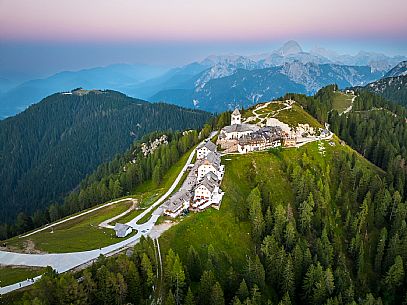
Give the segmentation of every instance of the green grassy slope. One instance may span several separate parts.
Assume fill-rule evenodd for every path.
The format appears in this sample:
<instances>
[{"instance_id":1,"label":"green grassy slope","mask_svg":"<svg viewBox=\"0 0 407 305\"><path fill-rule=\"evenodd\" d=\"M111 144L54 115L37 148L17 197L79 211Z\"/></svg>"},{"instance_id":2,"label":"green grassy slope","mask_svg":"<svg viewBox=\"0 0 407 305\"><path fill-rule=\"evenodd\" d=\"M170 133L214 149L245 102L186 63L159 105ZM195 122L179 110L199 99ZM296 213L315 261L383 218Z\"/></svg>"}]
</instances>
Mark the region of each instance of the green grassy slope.
<instances>
[{"instance_id":1,"label":"green grassy slope","mask_svg":"<svg viewBox=\"0 0 407 305\"><path fill-rule=\"evenodd\" d=\"M0 269L0 287L8 286L9 285L31 278L33 278L43 273L45 268L27 267L6 266L1 266Z\"/></svg>"},{"instance_id":2,"label":"green grassy slope","mask_svg":"<svg viewBox=\"0 0 407 305\"><path fill-rule=\"evenodd\" d=\"M266 119L274 117L282 122L294 127L300 124L308 124L312 127L319 128L323 126L313 117L304 110L298 103L294 103L290 109L284 109L287 105L280 101L273 101L266 107L259 109L255 111L259 116L263 123L266 123ZM246 119L254 115L252 111L263 104L259 104L242 112L242 119ZM252 123L256 123L260 120L250 122Z\"/></svg>"},{"instance_id":3,"label":"green grassy slope","mask_svg":"<svg viewBox=\"0 0 407 305\"><path fill-rule=\"evenodd\" d=\"M255 253L255 246L251 238L251 228L248 220L239 220L237 216L240 212L238 202L245 202L250 192L256 185L269 192L265 195L273 210L280 202L288 212L296 214L294 207L294 196L293 186L287 173L287 168L296 164L302 160L305 154L314 168L325 168L340 154L352 155L354 151L346 145L341 145L338 139L310 143L298 149L294 148L260 152L256 152L244 155L232 155L223 157L222 162L226 166L225 176L221 187L225 194L220 210L210 209L200 213L191 213L167 231L160 237L161 249L164 254L171 248L180 255L181 260L186 264L188 257L188 250L191 244L197 251L204 266L208 256L208 246L212 245L219 256L221 263L217 274L226 284L229 270L231 266L241 277L247 267L247 256L253 257ZM328 219L331 226L340 234L343 229L335 212L339 209L333 204L327 208L330 214ZM358 155L355 161L363 168L373 173L382 174L381 170ZM275 300L275 293L273 289L264 290L267 297Z\"/></svg>"},{"instance_id":4,"label":"green grassy slope","mask_svg":"<svg viewBox=\"0 0 407 305\"><path fill-rule=\"evenodd\" d=\"M340 113L341 113L351 106L352 102L353 95L346 94L341 92L335 92L334 94L334 98L332 102L332 107Z\"/></svg>"},{"instance_id":5,"label":"green grassy slope","mask_svg":"<svg viewBox=\"0 0 407 305\"><path fill-rule=\"evenodd\" d=\"M97 227L101 222L121 213L127 210L132 205L131 201L124 201L98 210L89 214L84 215L75 219L56 226L52 229L45 230L24 238L15 237L5 242L11 248L23 249L27 247L27 242L33 242L36 250L54 253L60 253L96 249L102 247L118 242L123 239L116 238L113 230Z\"/></svg>"},{"instance_id":6,"label":"green grassy slope","mask_svg":"<svg viewBox=\"0 0 407 305\"><path fill-rule=\"evenodd\" d=\"M295 103L291 109L280 111L276 116L276 118L285 123L291 126L296 126L299 124L309 124L311 127L318 128L323 126L314 118L309 114L299 105Z\"/></svg>"},{"instance_id":7,"label":"green grassy slope","mask_svg":"<svg viewBox=\"0 0 407 305\"><path fill-rule=\"evenodd\" d=\"M51 233L51 229L45 230L25 238L15 237L5 242L12 249L21 250L27 247L27 242L34 243L35 249L38 250L53 253L58 253L89 250L106 246L120 241L123 239L116 238L113 230L99 228L98 224L105 220L113 217L127 210L131 206L131 201L118 203L59 225L54 227L53 233ZM188 152L177 161L165 174L161 182L158 186L149 180L138 186L132 196L138 199L140 208L147 208L166 192L181 170L193 149L192 147ZM115 222L126 222L131 220L143 211L143 209L133 211L119 219Z\"/></svg>"}]
</instances>

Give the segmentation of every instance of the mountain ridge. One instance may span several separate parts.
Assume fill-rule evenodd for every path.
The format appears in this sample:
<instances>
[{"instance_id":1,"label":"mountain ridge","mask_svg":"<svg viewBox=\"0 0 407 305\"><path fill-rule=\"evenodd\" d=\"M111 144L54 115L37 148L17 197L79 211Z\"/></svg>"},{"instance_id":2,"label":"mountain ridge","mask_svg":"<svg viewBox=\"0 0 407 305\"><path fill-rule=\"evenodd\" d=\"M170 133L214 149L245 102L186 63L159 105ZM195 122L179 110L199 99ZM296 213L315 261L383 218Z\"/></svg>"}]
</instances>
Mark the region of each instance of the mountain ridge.
<instances>
[{"instance_id":1,"label":"mountain ridge","mask_svg":"<svg viewBox=\"0 0 407 305\"><path fill-rule=\"evenodd\" d=\"M178 92L193 89L198 91L203 89L208 82L214 79L225 77L232 75L239 69L255 70L264 69L293 64L298 62L304 65L309 64L323 65L327 64L343 66L358 66L369 67L372 74L377 75L376 79L368 79L366 83L350 83L350 85L362 85L381 78L393 67L403 60L407 60L407 56L388 56L378 53L362 51L354 55L339 54L333 51L321 48L316 48L306 51L294 40L287 42L276 50L261 54L247 55L232 54L220 55L211 55L200 61L196 61L186 65L168 70L142 66L138 70L137 66L133 69L134 75L130 75L126 72L115 71L107 72L109 66L105 68L106 72L104 80L95 67L95 73L87 75L86 69L81 72L73 72L77 77L69 80L60 78L68 77L71 73L66 72L52 76L48 79L29 81L24 83L17 87L9 88L11 85L4 81L2 93L0 93L0 118L10 116L23 110L29 105L54 92L68 90L75 87L98 88L118 90L133 97L148 99L157 95L162 95L162 91L174 90ZM321 87L309 90L309 84L304 84L308 89L308 93L313 93ZM193 98L187 106L194 108Z\"/></svg>"},{"instance_id":2,"label":"mountain ridge","mask_svg":"<svg viewBox=\"0 0 407 305\"><path fill-rule=\"evenodd\" d=\"M308 94L314 93L321 88L330 84L337 83L340 88L345 88L350 86L366 84L381 77L381 72L372 72L369 66L346 66L330 64L325 64L303 63L296 61L281 66L259 69L249 70L236 68L233 73L225 76L213 78L203 85L199 82L195 84L196 88L162 90L153 96L148 100L155 101L163 101L180 105L186 107L210 110L216 112L227 110L231 110L235 107L247 107L259 102L265 101L279 97L289 92L294 92Z\"/></svg>"},{"instance_id":3,"label":"mountain ridge","mask_svg":"<svg viewBox=\"0 0 407 305\"><path fill-rule=\"evenodd\" d=\"M407 61L402 61L391 69L384 77L386 77L405 76L407 75Z\"/></svg>"},{"instance_id":4,"label":"mountain ridge","mask_svg":"<svg viewBox=\"0 0 407 305\"><path fill-rule=\"evenodd\" d=\"M145 65L115 64L107 66L91 68L74 71L62 71L45 78L36 79L24 82L0 94L0 117L13 115L25 109L30 105L42 99L55 92L61 92L70 90L77 87L107 89L114 89L119 90L129 85L133 85L160 74L165 70L162 68Z\"/></svg>"},{"instance_id":5,"label":"mountain ridge","mask_svg":"<svg viewBox=\"0 0 407 305\"><path fill-rule=\"evenodd\" d=\"M407 107L407 75L398 75L400 76L386 77L381 79L374 82L368 84L361 89L374 93L383 97L391 101Z\"/></svg>"},{"instance_id":6,"label":"mountain ridge","mask_svg":"<svg viewBox=\"0 0 407 305\"><path fill-rule=\"evenodd\" d=\"M81 89L71 92L53 94L16 116L0 121L0 149L1 205L0 220L13 218L18 211L32 212L54 200L58 200L62 195L76 187L80 180L93 170L102 162L112 159L116 153L124 151L135 140L150 132L160 130L181 130L200 127L212 116L205 112L182 108L174 105L160 104L152 104L146 101L132 98L115 91L85 90Z\"/></svg>"}]
</instances>

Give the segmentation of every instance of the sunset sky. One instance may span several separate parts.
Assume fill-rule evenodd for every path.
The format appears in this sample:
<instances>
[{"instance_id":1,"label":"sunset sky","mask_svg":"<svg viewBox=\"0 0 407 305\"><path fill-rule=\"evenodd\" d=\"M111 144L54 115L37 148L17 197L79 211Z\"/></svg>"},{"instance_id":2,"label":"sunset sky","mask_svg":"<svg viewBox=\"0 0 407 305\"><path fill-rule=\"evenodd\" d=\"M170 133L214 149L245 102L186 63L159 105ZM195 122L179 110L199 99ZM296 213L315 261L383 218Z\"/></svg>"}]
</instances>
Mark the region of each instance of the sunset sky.
<instances>
[{"instance_id":1,"label":"sunset sky","mask_svg":"<svg viewBox=\"0 0 407 305\"><path fill-rule=\"evenodd\" d=\"M210 0L202 1L180 0L47 0L0 0L0 63L4 70L18 70L25 66L39 74L55 72L59 69L78 69L86 66L103 65L116 62L153 63L170 66L186 63L213 53L253 53L273 50L287 40L296 39L305 49L320 46L353 54L362 49L390 54L407 54L407 5L405 0L389 0L385 1L371 0L288 0L284 1L266 0Z\"/></svg>"}]
</instances>

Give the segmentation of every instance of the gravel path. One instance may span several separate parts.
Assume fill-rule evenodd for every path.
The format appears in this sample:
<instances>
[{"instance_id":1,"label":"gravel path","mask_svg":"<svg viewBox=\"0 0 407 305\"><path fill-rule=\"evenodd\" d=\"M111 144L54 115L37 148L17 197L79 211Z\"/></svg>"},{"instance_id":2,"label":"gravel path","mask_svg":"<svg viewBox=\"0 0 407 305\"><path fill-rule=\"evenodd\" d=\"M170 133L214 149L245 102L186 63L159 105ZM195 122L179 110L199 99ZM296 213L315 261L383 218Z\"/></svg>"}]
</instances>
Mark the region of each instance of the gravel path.
<instances>
[{"instance_id":1,"label":"gravel path","mask_svg":"<svg viewBox=\"0 0 407 305\"><path fill-rule=\"evenodd\" d=\"M137 230L136 235L117 243L99 249L80 252L39 254L27 254L4 251L0 251L0 265L15 265L43 267L50 266L60 274L97 259L101 255L108 255L119 252L124 249L137 243L142 235L148 236L162 212L161 208L157 208L152 214L151 218L145 223L137 225L137 221L141 219L159 205L171 194L178 184L190 164L195 153L195 148L189 156L185 165L167 192L146 210L127 223ZM76 218L112 204L135 198L127 198L114 201L77 215L68 218L34 231L24 236L28 236L56 225ZM23 281L4 287L0 287L0 294L4 294L26 286L32 285L33 281ZM213 137L217 132L212 132L209 138L204 140L205 141Z\"/></svg>"},{"instance_id":2,"label":"gravel path","mask_svg":"<svg viewBox=\"0 0 407 305\"><path fill-rule=\"evenodd\" d=\"M114 226L109 224L110 223L128 214L136 208L137 200L138 199L132 199L133 204L132 205L129 209L120 214L113 217L100 223L98 226L110 229L114 229Z\"/></svg>"},{"instance_id":3,"label":"gravel path","mask_svg":"<svg viewBox=\"0 0 407 305\"><path fill-rule=\"evenodd\" d=\"M351 105L345 110L341 113L342 114L340 115L345 114L351 111L353 106L353 103L356 98L356 96L354 96L351 101Z\"/></svg>"}]
</instances>

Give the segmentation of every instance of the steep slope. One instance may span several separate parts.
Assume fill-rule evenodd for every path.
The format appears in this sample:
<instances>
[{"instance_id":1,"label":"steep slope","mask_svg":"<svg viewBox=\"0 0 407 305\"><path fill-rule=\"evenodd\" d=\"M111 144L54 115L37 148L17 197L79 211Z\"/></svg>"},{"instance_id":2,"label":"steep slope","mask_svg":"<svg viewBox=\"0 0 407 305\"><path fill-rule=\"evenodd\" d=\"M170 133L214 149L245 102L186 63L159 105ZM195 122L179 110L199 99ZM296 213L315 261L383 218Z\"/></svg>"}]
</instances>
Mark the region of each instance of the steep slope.
<instances>
[{"instance_id":1,"label":"steep slope","mask_svg":"<svg viewBox=\"0 0 407 305\"><path fill-rule=\"evenodd\" d=\"M402 61L390 70L385 76L386 78L389 77L402 76L406 76L407 74L407 61Z\"/></svg>"},{"instance_id":2,"label":"steep slope","mask_svg":"<svg viewBox=\"0 0 407 305\"><path fill-rule=\"evenodd\" d=\"M3 90L3 94L0 97L0 117L13 115L20 112L30 105L39 101L52 93L66 91L77 87L110 89L122 91L122 89L130 85L134 85L150 78L156 77L166 71L162 68L143 65L116 64L110 66L87 69L76 71L69 71L61 72L44 79L31 80L23 83L9 90Z\"/></svg>"},{"instance_id":3,"label":"steep slope","mask_svg":"<svg viewBox=\"0 0 407 305\"><path fill-rule=\"evenodd\" d=\"M32 212L57 199L75 187L81 180L101 163L109 160L116 154L123 151L135 140L147 133L157 130L181 130L201 127L211 114L198 111L183 109L173 105L154 104L131 98L115 91L93 91L79 90L69 94L55 94L32 106L19 115L0 121L0 220L10 220L20 211Z\"/></svg>"},{"instance_id":4,"label":"steep slope","mask_svg":"<svg viewBox=\"0 0 407 305\"><path fill-rule=\"evenodd\" d=\"M407 61L402 61L391 69L383 78L376 81L370 83L363 87L359 88L376 94L385 98L393 102L406 106L407 104Z\"/></svg>"},{"instance_id":5,"label":"steep slope","mask_svg":"<svg viewBox=\"0 0 407 305\"><path fill-rule=\"evenodd\" d=\"M402 248L406 246L407 239L403 237L400 249L394 252L392 247L384 248L382 257L378 249L384 231L402 232L403 226L391 225L389 212L366 214L382 205L382 196L398 196L379 183L384 173L346 146L335 140L309 144L298 149L227 156L223 159L226 169L222 188L225 194L220 211L210 210L201 213L189 215L168 231L160 238L161 248L164 253L175 252L180 258L192 282L190 286L197 300L205 299L204 288L209 278L220 283L226 303L231 303L233 299L257 298L261 304L267 304L268 299L274 304L293 304L326 304L327 300L337 300L343 297L348 301L362 299L385 299L388 304L397 304L404 296L405 288L398 286L395 293L389 285L383 283L398 254L405 258ZM247 284L248 294L241 293ZM364 273L356 267L362 264ZM392 238L386 236L385 245ZM347 304L338 300L337 304Z\"/></svg>"},{"instance_id":6,"label":"steep slope","mask_svg":"<svg viewBox=\"0 0 407 305\"><path fill-rule=\"evenodd\" d=\"M142 238L131 256L124 255L101 258L91 267L81 274L54 275L49 272L32 290L25 293L24 300L36 298L43 303L62 300L68 287L70 294L83 296L83 304L100 304L112 299L137 304L158 300L174 304L175 294L182 304L261 304L401 304L405 299L406 289L403 262L406 258L405 205L393 190L387 189L382 180L383 173L337 139L309 144L300 148L223 157L226 170L222 185L225 195L220 210L209 209L201 213L189 213L156 240ZM109 294L96 293L108 289L107 279L115 277L122 280L127 290L112 289ZM85 277L86 281L75 281L79 276ZM392 216L392 205L398 212ZM86 287L98 287L91 290Z\"/></svg>"},{"instance_id":7,"label":"steep slope","mask_svg":"<svg viewBox=\"0 0 407 305\"><path fill-rule=\"evenodd\" d=\"M401 105L407 106L407 75L402 75L398 76L392 77L387 77L371 83L363 87L363 89L381 96Z\"/></svg>"},{"instance_id":8,"label":"steep slope","mask_svg":"<svg viewBox=\"0 0 407 305\"><path fill-rule=\"evenodd\" d=\"M406 111L400 107L395 109L380 97L361 94L357 99L354 110L348 115L342 115L339 123L337 115L331 123L334 130L343 136L347 142L387 172L372 164L336 137L331 140L315 142L296 149L273 150L266 152L226 156L222 159L226 167L222 188L226 192L220 210L190 215L163 235L160 240L163 250L172 250L179 255L193 281L190 287L198 300L205 299L204 288L209 278L220 283L224 293L225 303L241 304L246 298L266 304L268 299L274 304L347 304L355 300L355 304L399 304L406 300L406 289L403 263L407 260L407 235L405 231L407 199L405 160L406 129L405 118ZM317 113L331 107L321 108L321 104L332 104L328 92L319 92L318 96L308 97L301 95L291 96ZM194 262L200 262L198 266L191 264L192 257ZM255 287L251 294L250 287Z\"/></svg>"}]
</instances>

